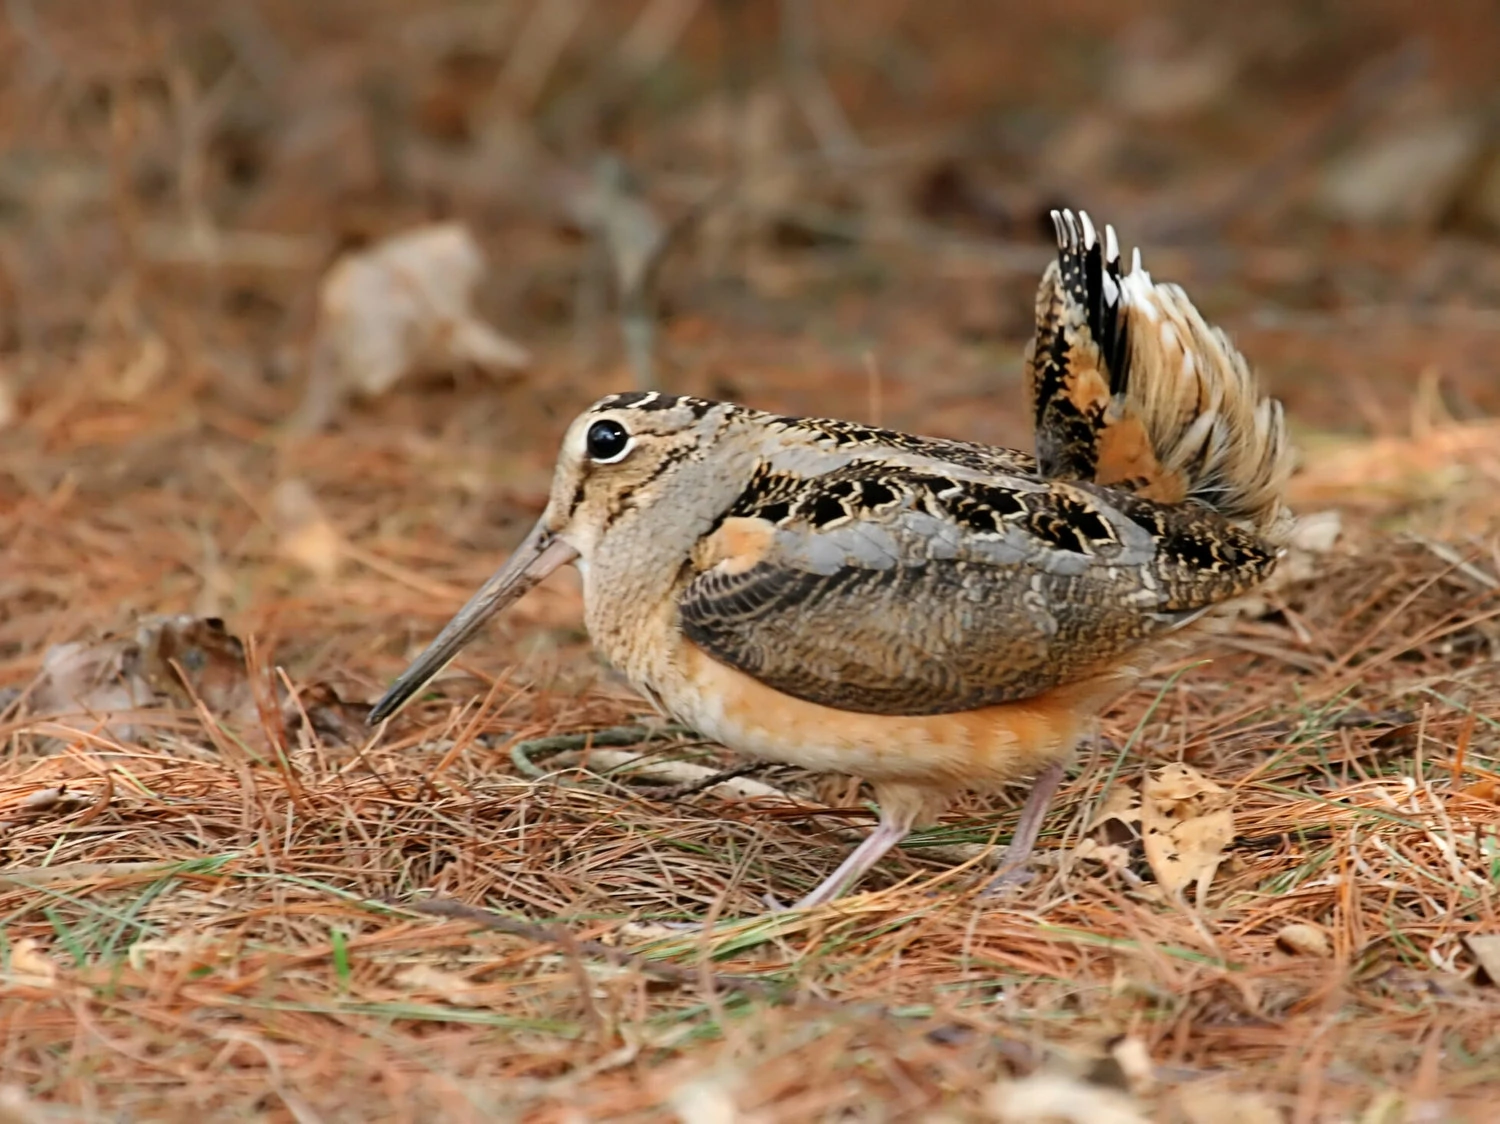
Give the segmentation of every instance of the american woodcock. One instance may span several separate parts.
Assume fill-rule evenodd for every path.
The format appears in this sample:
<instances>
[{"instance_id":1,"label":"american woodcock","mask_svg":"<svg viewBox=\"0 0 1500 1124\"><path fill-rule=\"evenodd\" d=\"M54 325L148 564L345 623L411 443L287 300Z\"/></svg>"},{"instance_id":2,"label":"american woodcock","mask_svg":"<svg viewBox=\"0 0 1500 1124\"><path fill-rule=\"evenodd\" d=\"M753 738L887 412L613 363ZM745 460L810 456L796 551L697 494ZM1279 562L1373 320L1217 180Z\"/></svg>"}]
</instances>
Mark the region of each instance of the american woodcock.
<instances>
[{"instance_id":1,"label":"american woodcock","mask_svg":"<svg viewBox=\"0 0 1500 1124\"><path fill-rule=\"evenodd\" d=\"M657 709L731 749L759 758L854 775L871 782L881 811L878 827L800 906L826 903L852 884L916 826L940 814L954 794L1035 778L1001 868L1014 871L1028 858L1068 757L1098 715L1168 644L1180 641L1215 608L1253 589L1272 573L1289 520L1281 501L1291 462L1280 403L1261 397L1245 360L1174 285L1154 283L1139 261L1122 274L1115 234L1067 211L1054 214L1060 253L1041 281L1026 374L1037 455L885 430L853 422L785 417L732 404L644 391L609 396L589 407L566 431L546 509L527 538L372 709L372 722L389 717L437 674L486 620L568 561L582 572L586 623L594 645Z\"/></svg>"}]
</instances>

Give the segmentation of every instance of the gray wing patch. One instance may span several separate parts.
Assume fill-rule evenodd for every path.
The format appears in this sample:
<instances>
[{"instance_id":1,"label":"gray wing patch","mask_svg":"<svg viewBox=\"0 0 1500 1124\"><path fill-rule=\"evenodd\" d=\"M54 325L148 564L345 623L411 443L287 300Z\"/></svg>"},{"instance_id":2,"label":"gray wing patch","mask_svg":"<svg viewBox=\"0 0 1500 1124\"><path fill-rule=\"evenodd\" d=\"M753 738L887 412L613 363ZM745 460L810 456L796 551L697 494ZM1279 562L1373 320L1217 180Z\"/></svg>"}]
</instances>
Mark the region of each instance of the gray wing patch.
<instances>
[{"instance_id":1,"label":"gray wing patch","mask_svg":"<svg viewBox=\"0 0 1500 1124\"><path fill-rule=\"evenodd\" d=\"M1019 488L906 472L847 470L793 482L762 476L730 514L766 520L776 528L768 549L753 565L715 565L687 579L678 600L683 633L711 656L789 695L831 707L867 713L916 715L950 713L1024 699L1096 672L1264 577L1273 559L1243 535L1222 560L1200 548L1192 533L1203 529L1202 517L1124 497L1125 508L1101 489L1024 481Z\"/></svg>"}]
</instances>

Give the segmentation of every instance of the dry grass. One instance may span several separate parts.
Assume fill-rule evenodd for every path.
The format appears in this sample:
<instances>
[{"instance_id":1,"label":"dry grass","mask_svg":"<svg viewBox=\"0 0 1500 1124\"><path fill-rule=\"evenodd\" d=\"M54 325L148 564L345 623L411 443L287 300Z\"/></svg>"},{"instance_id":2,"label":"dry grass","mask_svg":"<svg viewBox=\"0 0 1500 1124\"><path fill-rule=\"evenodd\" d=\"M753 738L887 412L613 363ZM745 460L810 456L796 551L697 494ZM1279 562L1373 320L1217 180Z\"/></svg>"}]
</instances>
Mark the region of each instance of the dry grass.
<instances>
[{"instance_id":1,"label":"dry grass","mask_svg":"<svg viewBox=\"0 0 1500 1124\"><path fill-rule=\"evenodd\" d=\"M789 795L746 799L719 792L663 801L659 784L591 771L585 754L529 756L533 778L513 764L517 740L613 727L640 712L622 692L551 690L524 680L549 665L579 669L574 593L554 590L508 631L523 648L551 635L549 649L515 665L494 640L467 657L488 683L454 679L408 723L375 743L310 688L337 670L345 695L369 695L493 562L494 552L376 522L340 528L396 568L380 574L356 561L322 585L277 558L272 534L231 503L191 495L210 475L171 493L49 490L19 503L7 578L17 590L5 633L27 639L7 674L24 681L47 639L89 633L156 588L160 609L201 607L203 537L234 546L215 564L233 577L230 614L263 671L288 655L287 676L329 720L283 725L228 706L237 682L195 680L226 718L181 709L147 744L122 743L85 718L65 730L14 716L7 722L0 913L11 963L0 1020L5 1076L42 1100L154 1119L288 1113L301 1120L390 1113L421 1119L652 1117L694 1080L784 1120L880 1105L887 1118L973 1113L994 1080L1062 1050L1098 1051L1116 1034L1140 1038L1169 1079L1268 1091L1302 1119L1333 1119L1389 1092L1460 1115L1500 1091L1493 1035L1500 994L1477 970L1464 938L1500 933L1494 885L1500 866L1500 608L1493 549L1405 541L1357 522L1350 554L1322 558L1315 578L1279 592L1272 615L1239 622L1210 666L1167 670L1110 717L1104 732L1134 755L1087 757L1049 823L1045 877L999 905L974 896L975 873L952 862L983 853L1006 824L1006 810L973 802L887 863L866 892L812 916L734 923L761 912L761 894L798 895L829 870L869 811L846 791L786 773L764 776ZM1184 760L1233 789L1237 838L1205 904L1164 903L1151 886L1067 857L1110 774ZM417 458L391 427L389 443L317 458L325 497L386 487ZM529 923L500 932L415 911L432 898L477 904ZM389 520L444 519L429 500L430 470L379 502ZM1319 926L1331 943L1328 957L1280 950L1276 934L1294 921ZM663 935L650 921L714 917L708 936ZM719 763L715 749L669 742L640 750ZM1474 476L1474 459L1437 451L1450 468ZM413 591L405 567L446 588Z\"/></svg>"},{"instance_id":2,"label":"dry grass","mask_svg":"<svg viewBox=\"0 0 1500 1124\"><path fill-rule=\"evenodd\" d=\"M1395 313L1348 335L1256 327L1231 296L1226 319L1290 403L1310 457L1295 492L1301 510L1343 509L1346 535L1194 662L1164 669L1110 714L1047 821L1040 878L998 903L974 892L1015 805L972 800L886 861L859 893L814 914L767 919L762 898L798 896L832 868L874 817L856 787L780 769L682 796L644 764L676 760L718 769L736 761L672 731L543 742L642 722L642 706L589 656L573 579L553 579L466 653L457 672L378 740L359 724L362 708L490 571L541 506L556 435L578 405L629 377L572 351L550 269L569 277L583 251L523 211L484 228L514 250L499 307L536 317L538 366L508 390L469 376L404 387L313 438L284 432L299 389L276 374L348 195L319 194L318 168L295 167L251 199L238 221L306 237L312 257L266 267L161 260L146 233L191 215L192 196L143 203L132 176L111 165L94 208L31 237L6 227L0 264L21 293L0 375L17 393L17 419L0 433L0 689L30 689L51 646L112 634L161 703L129 722L37 716L34 689L0 711L0 1119L549 1120L991 1120L996 1082L1057 1067L1130 1088L1155 1119L1207 1124L1209 1092L1254 1092L1284 1121L1490 1120L1500 1095L1500 991L1467 941L1500 934L1500 433L1492 421L1448 419L1411 372L1436 370L1482 405L1492 391L1493 324L1465 321L1434 337ZM952 310L959 289L1028 308L1029 268L1002 268L1004 290L912 246L835 261L766 253L759 304L692 306L665 327L672 384L788 410L870 416L924 432L1022 442L1014 338L963 343ZM1114 874L1073 855L1109 783L1178 760L1231 789L1236 837L1205 901L1165 901L1141 865ZM9 125L47 150L115 135L121 168L178 135L148 117L78 124L91 79L118 93L170 66L172 35L51 36L66 82L4 92ZM223 616L248 653L219 638L127 644L145 615ZM1328 267L1332 287L1384 252L1351 240ZM1122 1038L1150 1054L1153 1083L1108 1060ZM370 203L380 226L411 218L410 195ZM1310 261L1302 246L1245 250L1247 268L1262 259ZM300 50L297 13L269 4L277 34ZM91 255L124 231L102 283ZM1315 927L1326 949L1283 936L1291 924ZM681 933L659 923L707 918L706 933Z\"/></svg>"}]
</instances>

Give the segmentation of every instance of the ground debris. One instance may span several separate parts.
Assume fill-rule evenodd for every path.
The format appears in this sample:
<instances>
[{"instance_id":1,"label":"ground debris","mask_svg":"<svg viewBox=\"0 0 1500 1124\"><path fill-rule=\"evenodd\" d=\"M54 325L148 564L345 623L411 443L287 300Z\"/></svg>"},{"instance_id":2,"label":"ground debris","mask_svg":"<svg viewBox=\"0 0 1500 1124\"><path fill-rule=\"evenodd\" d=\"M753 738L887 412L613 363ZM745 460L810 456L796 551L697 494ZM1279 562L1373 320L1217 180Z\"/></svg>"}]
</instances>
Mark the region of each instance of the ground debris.
<instances>
[{"instance_id":1,"label":"ground debris","mask_svg":"<svg viewBox=\"0 0 1500 1124\"><path fill-rule=\"evenodd\" d=\"M140 743L172 725L169 712L198 711L235 729L239 734L263 737L262 700L270 700L271 712L280 719L280 737L307 724L317 733L343 742L357 737L358 726L348 704L327 683L313 683L294 698L278 677L264 676L258 690L243 646L220 619L184 615L144 616L129 635L108 635L95 642L75 641L53 646L44 656L42 670L24 696L29 725L52 741L66 736L64 730L89 731L123 744Z\"/></svg>"},{"instance_id":2,"label":"ground debris","mask_svg":"<svg viewBox=\"0 0 1500 1124\"><path fill-rule=\"evenodd\" d=\"M271 496L272 517L277 537L277 549L282 556L309 571L320 580L327 581L335 577L345 556L345 545L342 537L331 523L309 486L301 479L287 479L278 483Z\"/></svg>"},{"instance_id":3,"label":"ground debris","mask_svg":"<svg viewBox=\"0 0 1500 1124\"><path fill-rule=\"evenodd\" d=\"M1121 1090L1085 1081L1073 1076L1042 1072L1018 1079L1002 1081L990 1092L987 1103L992 1118L998 1124L1149 1124L1149 1120L1133 1097Z\"/></svg>"},{"instance_id":4,"label":"ground debris","mask_svg":"<svg viewBox=\"0 0 1500 1124\"><path fill-rule=\"evenodd\" d=\"M1319 958L1332 957L1333 951L1326 929L1307 922L1294 922L1286 925L1277 931L1275 940L1278 947L1289 953Z\"/></svg>"},{"instance_id":5,"label":"ground debris","mask_svg":"<svg viewBox=\"0 0 1500 1124\"><path fill-rule=\"evenodd\" d=\"M1145 854L1158 882L1167 893L1175 895L1193 885L1201 902L1235 834L1229 792L1188 765L1167 765L1145 780L1142 787L1142 835Z\"/></svg>"},{"instance_id":6,"label":"ground debris","mask_svg":"<svg viewBox=\"0 0 1500 1124\"><path fill-rule=\"evenodd\" d=\"M311 431L331 422L348 396L379 397L407 375L472 365L491 373L515 370L530 364L530 352L480 319L473 308L475 292L485 273L484 257L472 234L459 223L444 223L407 230L364 250L345 255L328 271L319 288L317 324L309 353L307 390L295 423Z\"/></svg>"},{"instance_id":7,"label":"ground debris","mask_svg":"<svg viewBox=\"0 0 1500 1124\"><path fill-rule=\"evenodd\" d=\"M0 956L29 939L57 976L0 997L0 1120L586 1120L982 1122L1002 1081L1011 1114L1058 1084L1100 1124L1107 1109L1158 1124L1385 1124L1493 1119L1497 1093L1494 871L1500 852L1500 543L1496 92L1500 23L1469 5L1218 6L1020 5L391 0L376 4L97 5L98 19L68 19L65 5L9 0L0 108L22 161L70 173L0 177L0 380L16 398L0 451ZM1032 447L1021 369L1040 271L1054 256L1050 207L1087 208L1224 327L1285 407L1301 460L1287 502L1305 520L1261 605L1180 662L1173 656L1101 716L1101 734L1130 753L1086 752L1046 818L1037 876L1002 900L981 897L985 860L1014 829L1018 792L967 794L839 903L779 919L765 910L816 885L870 830L869 787L770 767L776 797L708 770L740 763L721 748L646 736L642 702L589 652L577 575L559 573L385 731L366 730L360 705L431 638L539 514L563 429L587 402L630 385L626 364L579 347L580 277L603 249L600 225L569 221L556 168L589 176L608 152L630 164L657 219L640 225L657 375L664 389L1016 448ZM1170 899L1144 854L1141 774L1181 760L1231 792L1235 836L1197 906ZM1395 168L1386 185L1436 175L1442 190L1379 225L1328 216L1322 189L1341 158L1474 113L1487 134L1471 168ZM411 337L423 294L447 286L466 317L524 341L539 377L473 377L448 336ZM421 284L369 277L395 238L466 230ZM170 663L133 613L221 615L244 648L189 634ZM38 717L34 678L59 641L84 642L50 657L67 717ZM285 438L308 389L336 391L321 427ZM381 302L395 314L322 317L322 296ZM1285 950L1298 925L1322 929L1332 956ZM1428 101L1400 120L1385 111L1413 90ZM801 45L784 42L783 13L801 14ZM305 385L316 339L327 384Z\"/></svg>"},{"instance_id":8,"label":"ground debris","mask_svg":"<svg viewBox=\"0 0 1500 1124\"><path fill-rule=\"evenodd\" d=\"M17 941L8 948L0 978L0 992L10 989L50 989L56 986L58 978L58 967L36 939L25 937Z\"/></svg>"},{"instance_id":9,"label":"ground debris","mask_svg":"<svg viewBox=\"0 0 1500 1124\"><path fill-rule=\"evenodd\" d=\"M1200 902L1224 857L1224 852L1235 835L1229 792L1190 766L1172 763L1149 774L1137 785L1122 781L1112 788L1074 854L1138 880L1135 859L1142 855L1162 892L1175 896L1194 884Z\"/></svg>"}]
</instances>

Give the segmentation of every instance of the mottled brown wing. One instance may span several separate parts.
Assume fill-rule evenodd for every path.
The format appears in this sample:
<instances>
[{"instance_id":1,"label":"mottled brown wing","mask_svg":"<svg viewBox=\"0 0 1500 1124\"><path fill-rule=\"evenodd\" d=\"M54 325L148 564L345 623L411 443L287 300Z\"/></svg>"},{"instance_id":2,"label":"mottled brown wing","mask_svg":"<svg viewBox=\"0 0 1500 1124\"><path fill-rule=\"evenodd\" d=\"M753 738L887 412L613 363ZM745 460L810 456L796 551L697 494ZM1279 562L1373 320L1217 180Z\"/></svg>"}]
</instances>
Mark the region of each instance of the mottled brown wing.
<instances>
[{"instance_id":1,"label":"mottled brown wing","mask_svg":"<svg viewBox=\"0 0 1500 1124\"><path fill-rule=\"evenodd\" d=\"M850 711L907 715L955 712L1026 698L1098 670L1213 604L1252 587L1268 573L1275 556L1256 539L1203 512L1180 511L1084 485L957 480L920 471L889 471L855 465L793 486L763 475L699 552L678 601L684 634L711 656L797 698Z\"/></svg>"}]
</instances>

